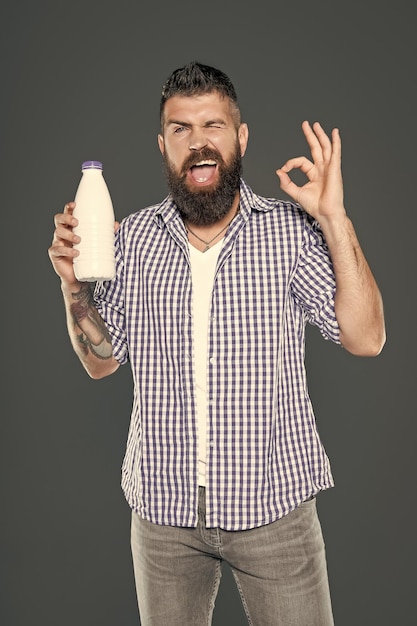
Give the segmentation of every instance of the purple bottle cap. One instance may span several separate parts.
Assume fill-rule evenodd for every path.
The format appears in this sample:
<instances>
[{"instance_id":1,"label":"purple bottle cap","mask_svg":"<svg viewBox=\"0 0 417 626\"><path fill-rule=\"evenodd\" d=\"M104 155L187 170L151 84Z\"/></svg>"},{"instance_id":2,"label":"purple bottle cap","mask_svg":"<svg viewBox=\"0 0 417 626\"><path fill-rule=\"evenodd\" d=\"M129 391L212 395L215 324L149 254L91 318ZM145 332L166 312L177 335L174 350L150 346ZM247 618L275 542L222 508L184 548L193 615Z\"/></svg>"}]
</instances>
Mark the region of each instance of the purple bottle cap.
<instances>
[{"instance_id":1,"label":"purple bottle cap","mask_svg":"<svg viewBox=\"0 0 417 626\"><path fill-rule=\"evenodd\" d=\"M96 161L90 160L92 161L86 161L82 163L82 170L89 169L98 169L102 170L103 168L103 166L101 162L100 161Z\"/></svg>"}]
</instances>

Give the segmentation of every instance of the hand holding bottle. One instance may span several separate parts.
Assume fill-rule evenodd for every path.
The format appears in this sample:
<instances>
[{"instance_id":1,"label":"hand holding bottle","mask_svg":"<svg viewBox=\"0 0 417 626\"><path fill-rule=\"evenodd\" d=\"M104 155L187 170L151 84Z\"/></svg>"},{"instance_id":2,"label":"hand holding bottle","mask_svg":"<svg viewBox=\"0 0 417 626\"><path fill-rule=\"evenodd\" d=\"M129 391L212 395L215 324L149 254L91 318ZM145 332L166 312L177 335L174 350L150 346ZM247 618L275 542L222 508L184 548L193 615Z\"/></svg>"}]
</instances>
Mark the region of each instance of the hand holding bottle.
<instances>
[{"instance_id":1,"label":"hand holding bottle","mask_svg":"<svg viewBox=\"0 0 417 626\"><path fill-rule=\"evenodd\" d=\"M48 250L48 253L54 269L57 274L66 285L74 285L80 282L75 275L74 268L74 259L81 253L73 246L81 241L80 236L75 234L73 230L78 224L78 220L73 215L76 204L73 200L64 206L64 212L56 214L54 218L55 229L52 244ZM114 232L116 232L119 226L119 221L114 221Z\"/></svg>"},{"instance_id":2,"label":"hand holding bottle","mask_svg":"<svg viewBox=\"0 0 417 626\"><path fill-rule=\"evenodd\" d=\"M75 202L70 202L65 205L63 213L59 213L54 216L55 229L52 244L48 250L48 253L54 269L57 274L66 285L72 285L78 282L74 272L74 268L73 259L79 255L79 251L72 246L80 241L80 237L73 232L73 228L78 225L78 220L74 218L73 213L75 206Z\"/></svg>"}]
</instances>

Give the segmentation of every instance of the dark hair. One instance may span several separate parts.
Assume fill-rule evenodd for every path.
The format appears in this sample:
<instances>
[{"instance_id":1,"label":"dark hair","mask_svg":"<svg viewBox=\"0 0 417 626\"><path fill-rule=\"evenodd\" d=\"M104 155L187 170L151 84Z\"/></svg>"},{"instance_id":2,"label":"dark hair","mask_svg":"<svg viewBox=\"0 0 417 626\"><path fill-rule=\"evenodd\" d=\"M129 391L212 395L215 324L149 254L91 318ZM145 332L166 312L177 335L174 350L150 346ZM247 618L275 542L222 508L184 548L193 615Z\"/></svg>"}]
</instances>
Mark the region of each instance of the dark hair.
<instances>
[{"instance_id":1,"label":"dark hair","mask_svg":"<svg viewBox=\"0 0 417 626\"><path fill-rule=\"evenodd\" d=\"M166 101L173 96L184 96L186 97L214 92L218 92L222 96L228 98L234 106L236 117L236 122L240 124L240 116L238 100L235 89L231 81L227 75L216 68L193 61L184 66L173 71L163 86L160 104L160 113L161 127L163 124L163 114Z\"/></svg>"}]
</instances>

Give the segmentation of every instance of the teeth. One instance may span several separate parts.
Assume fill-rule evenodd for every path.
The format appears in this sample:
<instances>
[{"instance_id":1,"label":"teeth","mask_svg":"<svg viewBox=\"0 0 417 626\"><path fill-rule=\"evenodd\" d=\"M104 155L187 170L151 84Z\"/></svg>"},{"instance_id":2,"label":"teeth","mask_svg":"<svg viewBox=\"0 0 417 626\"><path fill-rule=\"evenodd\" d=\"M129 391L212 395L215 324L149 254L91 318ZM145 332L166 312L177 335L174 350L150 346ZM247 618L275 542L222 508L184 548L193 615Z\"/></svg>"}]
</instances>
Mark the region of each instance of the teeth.
<instances>
[{"instance_id":1,"label":"teeth","mask_svg":"<svg viewBox=\"0 0 417 626\"><path fill-rule=\"evenodd\" d=\"M195 164L196 166L211 165L216 165L216 162L212 160L203 160L205 161L201 161Z\"/></svg>"}]
</instances>

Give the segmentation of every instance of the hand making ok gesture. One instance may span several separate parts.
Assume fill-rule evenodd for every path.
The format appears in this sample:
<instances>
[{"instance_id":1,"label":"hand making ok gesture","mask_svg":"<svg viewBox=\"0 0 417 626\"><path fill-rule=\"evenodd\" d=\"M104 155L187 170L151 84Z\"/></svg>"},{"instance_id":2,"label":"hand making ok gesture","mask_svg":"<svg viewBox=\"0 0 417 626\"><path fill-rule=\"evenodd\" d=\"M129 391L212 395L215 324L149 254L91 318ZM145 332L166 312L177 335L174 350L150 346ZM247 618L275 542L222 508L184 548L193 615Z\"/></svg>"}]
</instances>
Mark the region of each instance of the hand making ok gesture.
<instances>
[{"instance_id":1,"label":"hand making ok gesture","mask_svg":"<svg viewBox=\"0 0 417 626\"><path fill-rule=\"evenodd\" d=\"M290 159L280 168L276 172L280 180L281 189L302 206L304 210L321 223L326 220L345 216L345 210L343 202L343 185L341 169L341 141L338 129L332 129L331 140L317 121L312 126L305 120L301 126L310 148L312 160L303 156ZM308 180L303 186L299 186L292 181L288 173L295 169L300 169L306 176Z\"/></svg>"}]
</instances>

